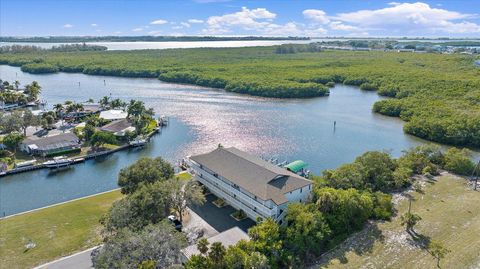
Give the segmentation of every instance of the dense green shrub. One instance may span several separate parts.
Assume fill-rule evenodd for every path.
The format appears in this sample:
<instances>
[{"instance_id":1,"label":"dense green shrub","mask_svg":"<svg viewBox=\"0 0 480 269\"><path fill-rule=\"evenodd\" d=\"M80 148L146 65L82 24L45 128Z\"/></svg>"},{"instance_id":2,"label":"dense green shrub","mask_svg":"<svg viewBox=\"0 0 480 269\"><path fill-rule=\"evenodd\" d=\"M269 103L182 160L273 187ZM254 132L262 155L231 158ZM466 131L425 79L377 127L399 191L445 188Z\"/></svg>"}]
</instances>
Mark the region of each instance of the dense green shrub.
<instances>
[{"instance_id":1,"label":"dense green shrub","mask_svg":"<svg viewBox=\"0 0 480 269\"><path fill-rule=\"evenodd\" d=\"M444 168L447 170L457 174L464 175L471 175L473 171L475 165L470 158L470 151L467 149L460 149L452 147L445 152L444 159Z\"/></svg>"},{"instance_id":2,"label":"dense green shrub","mask_svg":"<svg viewBox=\"0 0 480 269\"><path fill-rule=\"evenodd\" d=\"M44 63L29 63L21 66L21 70L25 72L36 74L49 73L54 73L59 71L60 69L55 65Z\"/></svg>"}]
</instances>

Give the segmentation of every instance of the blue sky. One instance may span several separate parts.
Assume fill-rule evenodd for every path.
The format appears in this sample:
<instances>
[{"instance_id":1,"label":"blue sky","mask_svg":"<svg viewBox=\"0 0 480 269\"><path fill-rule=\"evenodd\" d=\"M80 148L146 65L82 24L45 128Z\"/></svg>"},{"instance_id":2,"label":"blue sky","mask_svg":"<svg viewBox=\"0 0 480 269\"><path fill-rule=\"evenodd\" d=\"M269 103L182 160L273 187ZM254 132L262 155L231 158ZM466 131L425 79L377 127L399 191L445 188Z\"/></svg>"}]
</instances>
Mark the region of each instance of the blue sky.
<instances>
[{"instance_id":1,"label":"blue sky","mask_svg":"<svg viewBox=\"0 0 480 269\"><path fill-rule=\"evenodd\" d=\"M240 1L232 0L185 0L181 1L127 0L7 0L0 0L0 36L44 36L67 35L236 35L295 36L439 36L462 37L480 37L480 5L478 0L460 0L438 1L407 2L348 0L315 0Z\"/></svg>"}]
</instances>

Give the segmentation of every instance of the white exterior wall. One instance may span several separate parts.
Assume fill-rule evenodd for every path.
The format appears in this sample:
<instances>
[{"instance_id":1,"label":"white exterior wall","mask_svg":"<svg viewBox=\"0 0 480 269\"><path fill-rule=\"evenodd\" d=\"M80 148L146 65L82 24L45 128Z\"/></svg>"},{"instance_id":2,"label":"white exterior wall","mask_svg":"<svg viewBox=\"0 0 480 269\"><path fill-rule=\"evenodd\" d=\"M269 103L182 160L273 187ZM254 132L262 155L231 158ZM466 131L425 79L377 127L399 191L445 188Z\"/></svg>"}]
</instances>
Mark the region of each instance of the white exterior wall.
<instances>
[{"instance_id":1,"label":"white exterior wall","mask_svg":"<svg viewBox=\"0 0 480 269\"><path fill-rule=\"evenodd\" d=\"M192 171L196 175L195 179L202 183L206 187L214 194L218 197L224 200L233 207L238 210L242 210L246 213L248 217L255 221L259 217L263 219L270 217L278 221L282 220L285 215L285 210L290 202L305 202L309 197L313 186L309 185L285 194L288 202L277 206L272 200L264 201L249 192L238 186L234 187L232 182L219 176L217 177L205 167L200 168L200 165L190 159L186 159Z\"/></svg>"}]
</instances>

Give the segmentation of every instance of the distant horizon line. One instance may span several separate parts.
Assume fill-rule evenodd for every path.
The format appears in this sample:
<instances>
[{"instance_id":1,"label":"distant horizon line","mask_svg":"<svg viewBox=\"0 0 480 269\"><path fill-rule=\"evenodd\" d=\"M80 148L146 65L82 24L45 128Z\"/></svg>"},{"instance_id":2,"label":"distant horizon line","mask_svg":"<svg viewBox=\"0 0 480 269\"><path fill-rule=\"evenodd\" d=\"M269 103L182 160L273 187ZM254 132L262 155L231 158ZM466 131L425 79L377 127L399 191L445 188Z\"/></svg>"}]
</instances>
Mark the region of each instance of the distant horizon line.
<instances>
[{"instance_id":1,"label":"distant horizon line","mask_svg":"<svg viewBox=\"0 0 480 269\"><path fill-rule=\"evenodd\" d=\"M480 36L476 37L460 37L438 36L291 36L280 36L258 35L56 35L34 36L16 36L12 35L6 36L0 35L0 39L6 38L19 39L46 38L123 38L142 38L147 37L156 38L167 37L171 38L194 37L200 38L202 37L209 38L207 37L222 38L264 38L268 39L295 38L303 39L307 38L312 39L436 39L441 40L450 39L454 40L463 39L470 39L475 40L480 39Z\"/></svg>"}]
</instances>

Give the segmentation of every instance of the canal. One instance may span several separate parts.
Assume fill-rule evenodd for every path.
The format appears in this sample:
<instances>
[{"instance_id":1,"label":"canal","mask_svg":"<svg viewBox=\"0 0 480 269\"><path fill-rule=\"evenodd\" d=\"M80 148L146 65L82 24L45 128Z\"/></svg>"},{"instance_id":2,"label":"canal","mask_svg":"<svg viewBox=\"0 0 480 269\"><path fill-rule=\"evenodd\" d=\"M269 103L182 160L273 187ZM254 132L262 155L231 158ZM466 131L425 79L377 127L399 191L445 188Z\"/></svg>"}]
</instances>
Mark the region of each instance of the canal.
<instances>
[{"instance_id":1,"label":"canal","mask_svg":"<svg viewBox=\"0 0 480 269\"><path fill-rule=\"evenodd\" d=\"M144 101L148 107L153 107L158 115L170 116L170 125L152 139L152 143L142 150L132 150L116 153L103 159L90 160L67 171L52 173L46 169L0 178L0 213L9 215L117 188L117 175L120 169L132 163L141 156L161 156L173 162L187 155L199 153L213 149L220 143L226 146L233 146L266 158L274 157L280 161L301 159L310 164L309 169L316 174L324 169L333 168L343 163L350 162L358 155L368 150L386 150L397 156L405 149L424 142L403 133L401 120L371 113L373 103L381 98L375 92L366 92L350 86L338 85L332 89L329 97L281 100L240 95L202 87L166 83L153 79L106 77L64 73L39 75L23 73L18 67L0 66L0 78L9 81L18 80L24 84L36 80L43 87L41 98L48 102L48 106L67 100L81 102L92 98L97 100L104 96L126 100L135 99ZM332 127L336 120L336 129Z\"/></svg>"}]
</instances>

